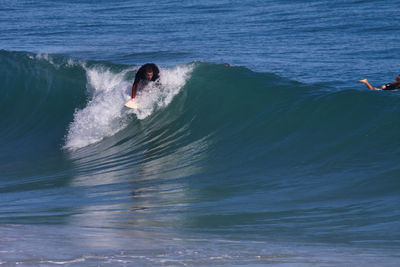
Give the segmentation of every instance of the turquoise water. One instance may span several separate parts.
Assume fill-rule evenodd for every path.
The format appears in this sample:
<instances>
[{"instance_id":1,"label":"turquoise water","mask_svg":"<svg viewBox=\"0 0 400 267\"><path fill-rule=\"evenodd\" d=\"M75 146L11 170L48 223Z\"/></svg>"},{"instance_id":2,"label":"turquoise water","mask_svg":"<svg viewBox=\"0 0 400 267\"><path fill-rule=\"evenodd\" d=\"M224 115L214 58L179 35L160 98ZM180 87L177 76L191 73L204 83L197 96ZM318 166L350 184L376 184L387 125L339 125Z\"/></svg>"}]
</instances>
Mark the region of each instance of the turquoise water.
<instances>
[{"instance_id":1,"label":"turquoise water","mask_svg":"<svg viewBox=\"0 0 400 267\"><path fill-rule=\"evenodd\" d=\"M366 266L396 266L399 260L399 160L398 121L400 109L398 92L371 92L356 80L366 77L376 86L393 80L398 75L396 3L373 1L260 1L180 2L90 1L4 1L0 6L0 91L0 197L3 204L0 209L0 265L45 266L108 266L209 265ZM161 68L160 84L151 86L138 97L140 110L129 110L122 106L128 100L133 79L139 66L147 62L156 62Z\"/></svg>"}]
</instances>

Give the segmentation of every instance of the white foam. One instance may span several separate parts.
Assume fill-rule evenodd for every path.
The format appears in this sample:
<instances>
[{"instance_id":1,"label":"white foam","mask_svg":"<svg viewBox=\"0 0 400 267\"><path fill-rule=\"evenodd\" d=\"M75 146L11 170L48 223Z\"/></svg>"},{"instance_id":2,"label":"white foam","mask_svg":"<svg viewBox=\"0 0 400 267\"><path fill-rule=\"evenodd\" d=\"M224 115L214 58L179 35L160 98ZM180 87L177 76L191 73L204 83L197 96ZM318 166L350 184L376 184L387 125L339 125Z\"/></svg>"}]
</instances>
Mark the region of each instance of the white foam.
<instances>
[{"instance_id":1,"label":"white foam","mask_svg":"<svg viewBox=\"0 0 400 267\"><path fill-rule=\"evenodd\" d=\"M137 118L141 120L147 117L152 114L156 110L168 106L176 95L178 94L190 76L194 66L192 65L187 65L183 66L177 66L171 69L162 69L160 75L160 84L150 83L143 91L139 93L136 100L140 107L141 108L131 111L136 114Z\"/></svg>"},{"instance_id":2,"label":"white foam","mask_svg":"<svg viewBox=\"0 0 400 267\"><path fill-rule=\"evenodd\" d=\"M62 67L68 67L83 66L86 64L83 62L75 59L69 58L67 58L66 61L60 60L56 60L52 55L45 53L40 53L35 56L36 57L31 56L27 56L31 59L34 59L46 61L50 64L54 66L56 69L60 69Z\"/></svg>"},{"instance_id":3,"label":"white foam","mask_svg":"<svg viewBox=\"0 0 400 267\"><path fill-rule=\"evenodd\" d=\"M100 141L104 138L115 134L127 126L131 118L130 114L134 113L138 119L142 120L149 116L158 109L167 106L179 92L185 84L193 69L193 65L175 66L170 69L160 69L160 84L150 83L143 92L138 93L136 100L141 108L134 110L125 108L124 104L130 99L132 80L127 80L126 75L129 72L138 68L129 68L123 71L116 73L104 67L85 67L87 78L87 89L92 98L85 108L75 111L73 122L70 125L66 138L65 149L77 149Z\"/></svg>"}]
</instances>

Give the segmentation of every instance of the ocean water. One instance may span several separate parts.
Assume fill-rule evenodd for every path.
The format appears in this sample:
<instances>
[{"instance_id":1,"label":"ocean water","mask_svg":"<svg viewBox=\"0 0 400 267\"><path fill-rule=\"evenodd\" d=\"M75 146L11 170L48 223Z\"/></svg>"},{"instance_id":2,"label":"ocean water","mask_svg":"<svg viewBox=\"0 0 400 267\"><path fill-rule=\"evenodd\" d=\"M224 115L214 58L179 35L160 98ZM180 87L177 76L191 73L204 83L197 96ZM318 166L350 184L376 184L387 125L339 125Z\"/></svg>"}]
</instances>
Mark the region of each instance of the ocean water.
<instances>
[{"instance_id":1,"label":"ocean water","mask_svg":"<svg viewBox=\"0 0 400 267\"><path fill-rule=\"evenodd\" d=\"M400 51L398 5L396 1L363 0L335 1L320 0L232 1L58 1L2 0L0 4L0 221L0 266L266 266L398 266L400 259L400 124L400 92L371 91L356 81L366 77L375 87L391 81L400 73L398 55ZM129 110L122 105L129 99L133 79L138 68L147 61L159 64L161 71L160 83L151 85L137 97L141 109Z\"/></svg>"}]
</instances>

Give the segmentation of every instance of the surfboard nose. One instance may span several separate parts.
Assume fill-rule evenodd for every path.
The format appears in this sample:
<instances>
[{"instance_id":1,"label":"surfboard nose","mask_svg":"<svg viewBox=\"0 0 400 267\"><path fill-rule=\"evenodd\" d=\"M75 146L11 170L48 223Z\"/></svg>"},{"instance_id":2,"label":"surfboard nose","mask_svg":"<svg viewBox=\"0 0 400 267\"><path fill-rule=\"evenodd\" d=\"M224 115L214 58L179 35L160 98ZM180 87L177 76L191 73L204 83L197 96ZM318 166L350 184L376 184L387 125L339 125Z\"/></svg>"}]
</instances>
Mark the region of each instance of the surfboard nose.
<instances>
[{"instance_id":1,"label":"surfboard nose","mask_svg":"<svg viewBox=\"0 0 400 267\"><path fill-rule=\"evenodd\" d=\"M135 99L131 99L124 105L127 107L132 109L136 109L139 108L139 107L136 101L133 100Z\"/></svg>"}]
</instances>

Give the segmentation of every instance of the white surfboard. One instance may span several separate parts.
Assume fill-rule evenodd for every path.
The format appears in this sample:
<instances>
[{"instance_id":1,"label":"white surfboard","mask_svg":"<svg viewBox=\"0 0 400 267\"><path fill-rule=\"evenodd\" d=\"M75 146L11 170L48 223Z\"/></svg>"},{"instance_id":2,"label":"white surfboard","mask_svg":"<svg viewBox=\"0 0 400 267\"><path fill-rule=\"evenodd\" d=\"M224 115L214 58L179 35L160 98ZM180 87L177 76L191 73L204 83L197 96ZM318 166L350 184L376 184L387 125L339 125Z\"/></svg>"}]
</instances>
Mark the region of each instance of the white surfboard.
<instances>
[{"instance_id":1,"label":"white surfboard","mask_svg":"<svg viewBox=\"0 0 400 267\"><path fill-rule=\"evenodd\" d=\"M139 107L139 106L136 101L133 100L135 99L132 99L128 101L125 105L127 107L133 109L138 109Z\"/></svg>"}]
</instances>

